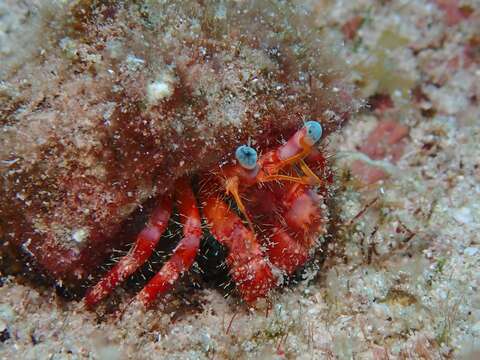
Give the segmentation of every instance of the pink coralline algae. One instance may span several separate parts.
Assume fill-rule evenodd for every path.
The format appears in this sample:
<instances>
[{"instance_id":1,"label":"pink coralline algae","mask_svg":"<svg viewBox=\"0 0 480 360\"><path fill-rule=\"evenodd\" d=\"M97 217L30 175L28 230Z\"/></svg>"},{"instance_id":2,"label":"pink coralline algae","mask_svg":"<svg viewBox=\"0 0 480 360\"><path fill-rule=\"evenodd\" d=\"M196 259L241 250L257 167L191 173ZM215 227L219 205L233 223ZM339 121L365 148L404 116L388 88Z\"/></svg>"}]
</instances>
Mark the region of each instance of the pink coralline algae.
<instances>
[{"instance_id":1,"label":"pink coralline algae","mask_svg":"<svg viewBox=\"0 0 480 360\"><path fill-rule=\"evenodd\" d=\"M392 120L382 120L368 136L365 140L359 151L366 155L372 160L385 160L394 164L402 157L407 141L407 137L409 133L408 127L402 124ZM352 165L352 173L366 185L388 178L389 174L382 168L368 163L362 160L355 160Z\"/></svg>"}]
</instances>

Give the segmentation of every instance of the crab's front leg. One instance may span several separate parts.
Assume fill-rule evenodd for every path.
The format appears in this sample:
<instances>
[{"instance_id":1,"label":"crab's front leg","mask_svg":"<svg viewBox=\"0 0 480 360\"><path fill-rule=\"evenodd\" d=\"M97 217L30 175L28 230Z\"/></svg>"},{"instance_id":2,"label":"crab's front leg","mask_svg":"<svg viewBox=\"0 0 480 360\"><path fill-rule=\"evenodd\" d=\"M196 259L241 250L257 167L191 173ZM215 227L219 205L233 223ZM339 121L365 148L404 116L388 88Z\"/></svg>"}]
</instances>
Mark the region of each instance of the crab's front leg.
<instances>
[{"instance_id":1,"label":"crab's front leg","mask_svg":"<svg viewBox=\"0 0 480 360\"><path fill-rule=\"evenodd\" d=\"M242 298L248 303L253 303L259 298L265 297L271 288L275 287L276 281L269 266L264 258L258 242L253 232L243 224L242 220L233 212L229 208L218 196L209 194L205 191L202 196L204 214L211 232L216 239L218 241L228 249L227 262L231 271L231 275Z\"/></svg>"}]
</instances>

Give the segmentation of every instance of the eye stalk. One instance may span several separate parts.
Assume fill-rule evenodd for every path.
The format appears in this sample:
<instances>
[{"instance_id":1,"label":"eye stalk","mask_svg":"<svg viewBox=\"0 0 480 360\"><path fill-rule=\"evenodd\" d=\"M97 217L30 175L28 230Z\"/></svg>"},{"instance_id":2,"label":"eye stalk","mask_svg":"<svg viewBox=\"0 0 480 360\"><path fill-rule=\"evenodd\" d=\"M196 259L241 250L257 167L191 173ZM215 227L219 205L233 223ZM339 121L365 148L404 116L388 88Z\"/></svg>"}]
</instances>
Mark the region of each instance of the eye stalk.
<instances>
[{"instance_id":1,"label":"eye stalk","mask_svg":"<svg viewBox=\"0 0 480 360\"><path fill-rule=\"evenodd\" d=\"M306 132L304 140L308 145L312 146L319 141L322 135L323 131L322 127L320 123L316 121L309 121L305 123Z\"/></svg>"},{"instance_id":2,"label":"eye stalk","mask_svg":"<svg viewBox=\"0 0 480 360\"><path fill-rule=\"evenodd\" d=\"M252 170L256 167L257 163L257 154L256 150L251 147L246 145L243 145L238 147L235 153L236 158L240 165L244 168L248 170Z\"/></svg>"}]
</instances>

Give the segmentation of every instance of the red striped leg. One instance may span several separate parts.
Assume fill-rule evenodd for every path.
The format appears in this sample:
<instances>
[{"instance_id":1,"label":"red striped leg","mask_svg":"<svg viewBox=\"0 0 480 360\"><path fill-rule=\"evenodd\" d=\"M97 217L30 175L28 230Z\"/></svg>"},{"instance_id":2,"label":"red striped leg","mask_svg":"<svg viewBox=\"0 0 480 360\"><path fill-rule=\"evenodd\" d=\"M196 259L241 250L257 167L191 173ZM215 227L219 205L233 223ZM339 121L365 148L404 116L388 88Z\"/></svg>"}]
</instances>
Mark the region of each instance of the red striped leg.
<instances>
[{"instance_id":1,"label":"red striped leg","mask_svg":"<svg viewBox=\"0 0 480 360\"><path fill-rule=\"evenodd\" d=\"M198 252L200 241L202 235L200 214L196 202L195 198L189 183L184 179L177 182L176 187L176 200L182 220L183 230L184 236L174 250L170 259L165 263L161 269L147 284L136 297L146 306L154 302L158 295L163 294L171 289L173 285L181 275L189 270L193 263Z\"/></svg>"},{"instance_id":2,"label":"red striped leg","mask_svg":"<svg viewBox=\"0 0 480 360\"><path fill-rule=\"evenodd\" d=\"M201 199L204 201L204 214L207 220L212 234L221 244L227 247L228 251L227 262L231 270L231 275L241 296L245 302L250 303L255 302L259 298L265 297L270 289L275 286L276 282L269 266L266 262L261 251L260 246L251 230L244 226L240 218L228 208L229 207L215 195L211 195Z\"/></svg>"},{"instance_id":3,"label":"red striped leg","mask_svg":"<svg viewBox=\"0 0 480 360\"><path fill-rule=\"evenodd\" d=\"M160 238L167 226L172 209L172 202L170 198L164 196L159 202L152 214L148 224L137 236L135 243L129 253L120 259L110 271L94 286L88 290L85 298L85 302L88 307L93 307L100 301L111 293L113 289L133 273L149 259Z\"/></svg>"}]
</instances>

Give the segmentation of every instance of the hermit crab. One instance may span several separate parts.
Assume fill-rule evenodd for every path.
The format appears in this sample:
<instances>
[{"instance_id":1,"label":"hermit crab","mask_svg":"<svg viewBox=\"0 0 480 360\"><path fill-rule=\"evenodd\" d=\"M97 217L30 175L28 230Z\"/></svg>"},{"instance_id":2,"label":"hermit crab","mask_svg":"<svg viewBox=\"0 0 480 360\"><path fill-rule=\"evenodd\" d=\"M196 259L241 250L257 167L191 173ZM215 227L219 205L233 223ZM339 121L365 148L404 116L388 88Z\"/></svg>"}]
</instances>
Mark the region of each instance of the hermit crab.
<instances>
[{"instance_id":1,"label":"hermit crab","mask_svg":"<svg viewBox=\"0 0 480 360\"><path fill-rule=\"evenodd\" d=\"M231 275L243 299L250 303L265 295L279 281L272 268L288 276L307 261L310 252L324 225L319 194L311 186L323 183L304 160L313 153L312 148L321 137L322 129L318 122L309 121L284 144L263 154L257 162L257 152L246 144L236 149L237 164L223 166L206 175L208 183L199 190L203 210L209 229L217 240L228 248L227 262L231 270ZM175 196L182 219L184 236L169 259L137 296L144 305L150 305L157 296L169 290L180 275L189 270L197 256L202 234L200 214L195 198L187 179L183 178L176 182ZM134 272L150 257L167 225L172 207L172 199L168 195L162 197L153 212L148 224L139 234L130 252L125 256L93 287L86 293L85 302L91 307L111 292L113 288ZM220 198L217 188L222 189L232 196L249 226L245 226L242 220ZM283 174L296 166L303 170L303 175ZM245 192L254 198L245 205L242 196ZM263 227L263 236L259 238L255 233L255 226ZM326 159L311 157L310 162L324 161ZM271 182L277 182L275 187L264 186ZM280 187L278 182L287 182Z\"/></svg>"},{"instance_id":2,"label":"hermit crab","mask_svg":"<svg viewBox=\"0 0 480 360\"><path fill-rule=\"evenodd\" d=\"M167 292L195 260L205 226L227 250L226 261L241 297L248 303L264 296L311 257L318 235L325 231L328 212L324 207L332 179L321 138L338 129L357 107L352 87L333 46L316 25L308 4L280 1L79 1L46 3L28 14L37 17L33 31L16 35L15 41L23 51L5 55L0 63L0 104L0 228L1 252L12 251L23 259L27 272L36 273L83 298L92 308L150 257L165 230L171 213L178 213L185 234L163 266L138 295L144 304L151 304L158 294ZM110 268L104 264L117 248L129 252ZM149 213L147 226L138 220ZM151 203L155 203L153 212L146 211ZM139 222L144 230L136 231Z\"/></svg>"}]
</instances>

